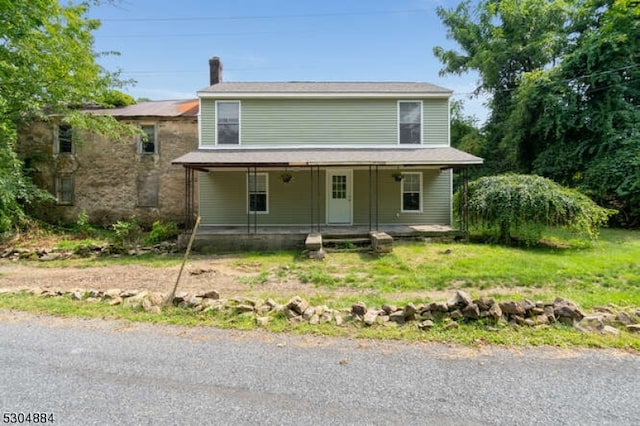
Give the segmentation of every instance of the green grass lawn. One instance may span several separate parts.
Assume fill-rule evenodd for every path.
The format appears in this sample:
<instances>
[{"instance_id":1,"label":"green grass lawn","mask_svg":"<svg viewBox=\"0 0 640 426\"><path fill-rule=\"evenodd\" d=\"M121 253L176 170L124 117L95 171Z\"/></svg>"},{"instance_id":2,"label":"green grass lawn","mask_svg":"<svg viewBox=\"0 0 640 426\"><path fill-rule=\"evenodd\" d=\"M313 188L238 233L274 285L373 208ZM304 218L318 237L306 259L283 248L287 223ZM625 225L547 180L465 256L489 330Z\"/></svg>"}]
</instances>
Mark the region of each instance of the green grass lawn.
<instances>
[{"instance_id":1,"label":"green grass lawn","mask_svg":"<svg viewBox=\"0 0 640 426\"><path fill-rule=\"evenodd\" d=\"M369 253L345 252L331 253L321 262L307 260L293 252L251 253L240 256L234 263L259 273L252 279L255 286L271 278L291 275L320 289L353 288L382 295L386 293L418 292L422 290L445 290L464 289L472 294L477 290L501 289L503 294L511 292L516 295L524 289L530 289L538 295L559 296L570 298L585 308L611 303L620 306L640 306L640 231L603 230L600 239L587 246L583 244L566 248L518 248L472 243L443 243L395 242L393 253L381 256Z\"/></svg>"},{"instance_id":2,"label":"green grass lawn","mask_svg":"<svg viewBox=\"0 0 640 426\"><path fill-rule=\"evenodd\" d=\"M558 234L550 234L546 239L557 244L534 248L520 248L474 243L453 243L395 242L393 253L381 256L363 252L330 253L323 261L309 260L298 252L286 251L236 254L215 258L247 274L239 280L244 284L260 291L260 285L272 280L297 279L309 285L309 294L300 294L314 305L325 304L334 308L349 307L354 301L363 301L369 306L381 306L392 295L401 297L395 303L429 301L429 292L440 292L446 300L457 289L463 289L475 297L482 293L502 300L528 298L550 302L558 296L572 300L587 312L601 305L612 305L620 310L640 307L640 231L604 229L598 240L589 244L569 240ZM507 327L497 331L482 324L464 324L456 330L444 330L439 324L427 333L411 327L389 328L367 328L353 324L347 329L332 329L326 326L292 325L282 318L269 325L269 330L376 338L439 341L473 344L482 343L528 345L548 344L558 346L615 347L640 350L640 336L625 332L619 337L585 334L566 326L554 325L545 329ZM222 327L255 328L254 322L245 318L218 318L194 312L174 309L156 316L142 312L129 312L120 307L110 307L103 304L81 305L70 300L39 299L26 295L1 295L0 307L75 316L88 316L191 325L196 324L211 324ZM51 265L71 267L102 266L107 267L111 264L136 263L161 267L180 264L181 255L146 257L128 257L53 261ZM278 300L278 294L263 294ZM343 293L340 289L357 290Z\"/></svg>"}]
</instances>

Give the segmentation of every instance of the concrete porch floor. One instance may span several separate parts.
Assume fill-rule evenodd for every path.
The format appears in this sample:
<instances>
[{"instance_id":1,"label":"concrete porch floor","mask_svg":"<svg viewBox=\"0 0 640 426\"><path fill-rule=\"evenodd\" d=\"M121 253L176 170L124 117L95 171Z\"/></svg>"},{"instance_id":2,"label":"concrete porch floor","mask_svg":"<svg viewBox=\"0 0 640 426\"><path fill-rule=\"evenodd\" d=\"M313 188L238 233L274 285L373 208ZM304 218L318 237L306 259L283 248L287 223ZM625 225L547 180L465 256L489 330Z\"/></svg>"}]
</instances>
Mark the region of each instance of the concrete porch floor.
<instances>
[{"instance_id":1,"label":"concrete porch floor","mask_svg":"<svg viewBox=\"0 0 640 426\"><path fill-rule=\"evenodd\" d=\"M371 229L367 226L313 226L259 226L255 227L239 226L218 226L202 225L197 231L193 249L210 252L220 252L253 250L304 249L304 244L306 237L309 233L320 233L324 240L334 239L347 240L351 239L368 238L370 231L384 232L396 239L427 238L458 238L464 236L463 232L447 226L437 225L380 225ZM191 233L184 233L180 239L180 245L185 246Z\"/></svg>"}]
</instances>

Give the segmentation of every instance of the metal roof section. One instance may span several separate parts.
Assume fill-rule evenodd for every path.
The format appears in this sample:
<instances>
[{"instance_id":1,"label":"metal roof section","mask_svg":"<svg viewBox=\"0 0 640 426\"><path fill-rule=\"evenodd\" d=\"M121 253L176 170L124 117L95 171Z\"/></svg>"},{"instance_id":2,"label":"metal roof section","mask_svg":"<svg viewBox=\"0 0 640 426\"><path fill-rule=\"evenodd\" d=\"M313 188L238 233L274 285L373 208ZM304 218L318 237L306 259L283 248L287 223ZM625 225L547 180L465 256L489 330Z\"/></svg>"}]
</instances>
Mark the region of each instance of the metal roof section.
<instances>
[{"instance_id":1,"label":"metal roof section","mask_svg":"<svg viewBox=\"0 0 640 426\"><path fill-rule=\"evenodd\" d=\"M245 167L249 166L268 167L333 166L395 165L414 166L458 166L482 164L483 159L451 147L437 147L403 148L338 148L254 149L216 149L192 151L172 161L171 163L193 168Z\"/></svg>"},{"instance_id":2,"label":"metal roof section","mask_svg":"<svg viewBox=\"0 0 640 426\"><path fill-rule=\"evenodd\" d=\"M149 101L140 102L129 106L113 108L94 108L86 109L85 112L100 115L110 115L116 117L183 117L197 117L199 110L199 99L184 99L182 100L171 100Z\"/></svg>"},{"instance_id":3,"label":"metal roof section","mask_svg":"<svg viewBox=\"0 0 640 426\"><path fill-rule=\"evenodd\" d=\"M198 91L198 96L203 97L227 98L232 97L323 97L347 98L354 97L372 98L401 97L432 97L447 98L451 96L453 91L433 84L420 82L221 82Z\"/></svg>"}]
</instances>

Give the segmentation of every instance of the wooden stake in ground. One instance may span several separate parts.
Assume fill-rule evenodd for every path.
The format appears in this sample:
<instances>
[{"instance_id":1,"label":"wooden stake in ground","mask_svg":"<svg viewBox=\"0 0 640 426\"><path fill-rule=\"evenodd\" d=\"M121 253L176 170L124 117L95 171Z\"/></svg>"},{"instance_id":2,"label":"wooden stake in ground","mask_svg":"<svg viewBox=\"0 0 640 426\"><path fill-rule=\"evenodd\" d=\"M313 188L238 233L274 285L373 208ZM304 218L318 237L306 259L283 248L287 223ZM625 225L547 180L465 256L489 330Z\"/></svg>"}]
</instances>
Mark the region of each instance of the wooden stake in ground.
<instances>
[{"instance_id":1,"label":"wooden stake in ground","mask_svg":"<svg viewBox=\"0 0 640 426\"><path fill-rule=\"evenodd\" d=\"M163 307L165 307L172 303L183 271L185 265L188 257L190 253L201 218L198 214L195 223L185 253L175 284L170 294L163 302Z\"/></svg>"}]
</instances>

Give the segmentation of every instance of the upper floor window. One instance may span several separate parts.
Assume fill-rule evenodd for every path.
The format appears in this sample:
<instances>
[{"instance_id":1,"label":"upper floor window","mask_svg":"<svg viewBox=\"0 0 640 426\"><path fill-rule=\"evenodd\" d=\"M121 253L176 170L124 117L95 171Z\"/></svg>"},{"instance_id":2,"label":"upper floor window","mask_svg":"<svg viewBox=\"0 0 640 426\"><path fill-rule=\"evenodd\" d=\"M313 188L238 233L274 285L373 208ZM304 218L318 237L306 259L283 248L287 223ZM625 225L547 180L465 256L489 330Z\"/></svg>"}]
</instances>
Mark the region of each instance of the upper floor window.
<instances>
[{"instance_id":1,"label":"upper floor window","mask_svg":"<svg viewBox=\"0 0 640 426\"><path fill-rule=\"evenodd\" d=\"M248 211L251 213L268 213L268 177L266 173L258 173L256 174L248 174Z\"/></svg>"},{"instance_id":2,"label":"upper floor window","mask_svg":"<svg viewBox=\"0 0 640 426\"><path fill-rule=\"evenodd\" d=\"M72 127L69 125L60 124L57 129L57 140L56 153L72 153L73 149L73 136Z\"/></svg>"},{"instance_id":3,"label":"upper floor window","mask_svg":"<svg viewBox=\"0 0 640 426\"><path fill-rule=\"evenodd\" d=\"M398 103L399 143L402 144L421 144L422 140L422 103L419 101L401 101Z\"/></svg>"},{"instance_id":4,"label":"upper floor window","mask_svg":"<svg viewBox=\"0 0 640 426\"><path fill-rule=\"evenodd\" d=\"M140 126L145 135L145 136L139 138L138 147L138 154L156 154L158 151L156 132L156 128L155 124L144 124Z\"/></svg>"},{"instance_id":5,"label":"upper floor window","mask_svg":"<svg viewBox=\"0 0 640 426\"><path fill-rule=\"evenodd\" d=\"M218 101L216 104L217 128L217 144L233 144L238 145L240 142L240 102L236 101Z\"/></svg>"},{"instance_id":6,"label":"upper floor window","mask_svg":"<svg viewBox=\"0 0 640 426\"><path fill-rule=\"evenodd\" d=\"M417 172L402 173L402 212L422 212L422 173Z\"/></svg>"}]
</instances>

